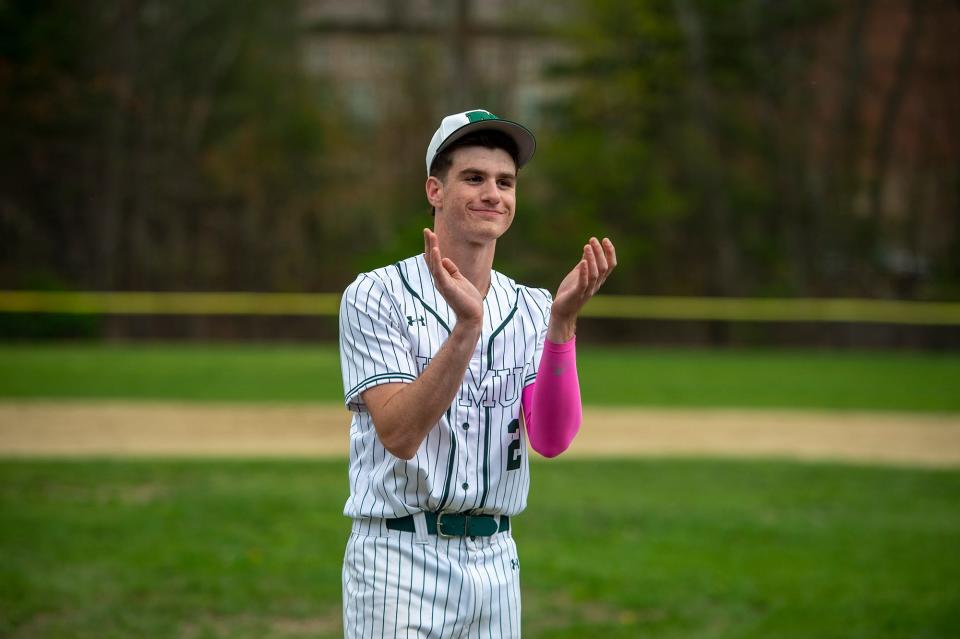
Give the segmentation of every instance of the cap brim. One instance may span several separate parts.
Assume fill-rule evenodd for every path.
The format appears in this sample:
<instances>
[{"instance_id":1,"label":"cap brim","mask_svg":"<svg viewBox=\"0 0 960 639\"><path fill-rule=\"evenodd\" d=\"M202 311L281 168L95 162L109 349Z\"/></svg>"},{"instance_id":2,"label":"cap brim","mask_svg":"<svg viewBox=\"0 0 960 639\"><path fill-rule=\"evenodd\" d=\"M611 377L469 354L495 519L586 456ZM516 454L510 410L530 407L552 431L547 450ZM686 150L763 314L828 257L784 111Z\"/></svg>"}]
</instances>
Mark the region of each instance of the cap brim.
<instances>
[{"instance_id":1,"label":"cap brim","mask_svg":"<svg viewBox=\"0 0 960 639\"><path fill-rule=\"evenodd\" d=\"M488 119L469 123L459 128L448 136L435 152L434 158L456 141L470 133L482 130L493 130L503 132L513 139L518 149L517 168L524 166L534 155L536 148L536 140L532 132L521 124L503 119Z\"/></svg>"}]
</instances>

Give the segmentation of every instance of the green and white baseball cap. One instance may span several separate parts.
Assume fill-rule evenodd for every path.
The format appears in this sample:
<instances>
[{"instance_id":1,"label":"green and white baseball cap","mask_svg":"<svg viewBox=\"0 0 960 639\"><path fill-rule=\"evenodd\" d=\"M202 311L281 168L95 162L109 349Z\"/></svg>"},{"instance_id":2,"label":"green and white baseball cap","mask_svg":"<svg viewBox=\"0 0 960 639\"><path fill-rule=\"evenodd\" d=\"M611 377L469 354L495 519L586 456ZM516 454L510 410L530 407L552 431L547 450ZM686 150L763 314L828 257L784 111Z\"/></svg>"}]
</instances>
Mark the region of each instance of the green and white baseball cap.
<instances>
[{"instance_id":1,"label":"green and white baseball cap","mask_svg":"<svg viewBox=\"0 0 960 639\"><path fill-rule=\"evenodd\" d=\"M536 149L536 141L532 132L524 126L512 121L502 119L484 109L475 109L444 117L428 146L426 154L426 167L428 176L433 161L437 154L468 133L480 130L494 130L503 132L514 140L518 147L517 169L521 167L531 159Z\"/></svg>"}]
</instances>

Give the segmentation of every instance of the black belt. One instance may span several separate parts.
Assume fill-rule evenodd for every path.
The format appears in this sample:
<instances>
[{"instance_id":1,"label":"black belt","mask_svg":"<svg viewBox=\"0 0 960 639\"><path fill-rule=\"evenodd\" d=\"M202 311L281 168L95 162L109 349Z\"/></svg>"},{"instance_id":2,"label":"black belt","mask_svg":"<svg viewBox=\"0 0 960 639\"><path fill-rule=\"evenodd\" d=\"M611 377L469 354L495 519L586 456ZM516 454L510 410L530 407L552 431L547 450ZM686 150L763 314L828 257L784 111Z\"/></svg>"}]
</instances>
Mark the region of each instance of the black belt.
<instances>
[{"instance_id":1,"label":"black belt","mask_svg":"<svg viewBox=\"0 0 960 639\"><path fill-rule=\"evenodd\" d=\"M499 516L499 527L497 521L497 517L492 515L472 515L457 513L444 513L424 512L428 534L437 534L442 537L465 536L491 536L499 532L509 531L509 517L505 515ZM415 526L413 516L407 516L399 518L385 520L388 529L410 532L415 532Z\"/></svg>"}]
</instances>

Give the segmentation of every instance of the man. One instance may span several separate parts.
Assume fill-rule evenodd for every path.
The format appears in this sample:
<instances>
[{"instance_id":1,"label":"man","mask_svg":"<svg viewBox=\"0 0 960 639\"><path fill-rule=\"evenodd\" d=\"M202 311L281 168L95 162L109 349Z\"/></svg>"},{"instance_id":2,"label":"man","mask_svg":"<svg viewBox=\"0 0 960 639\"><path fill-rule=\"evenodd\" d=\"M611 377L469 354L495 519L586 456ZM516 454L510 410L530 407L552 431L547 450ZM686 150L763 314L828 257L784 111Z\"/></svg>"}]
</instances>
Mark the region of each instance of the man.
<instances>
[{"instance_id":1,"label":"man","mask_svg":"<svg viewBox=\"0 0 960 639\"><path fill-rule=\"evenodd\" d=\"M345 291L340 308L340 345L346 404L353 413L350 435L350 495L344 513L354 519L343 568L344 625L346 637L515 637L520 635L519 561L511 532L513 517L524 509L529 482L528 440L535 451L551 458L567 448L579 428L581 410L574 349L576 315L617 263L612 242L590 238L578 263L562 281L552 302L548 291L524 287L492 269L497 239L507 231L515 216L517 172L533 155L536 140L526 128L480 109L445 117L427 149L426 197L434 212L434 230L424 229L424 253L359 276Z\"/></svg>"}]
</instances>

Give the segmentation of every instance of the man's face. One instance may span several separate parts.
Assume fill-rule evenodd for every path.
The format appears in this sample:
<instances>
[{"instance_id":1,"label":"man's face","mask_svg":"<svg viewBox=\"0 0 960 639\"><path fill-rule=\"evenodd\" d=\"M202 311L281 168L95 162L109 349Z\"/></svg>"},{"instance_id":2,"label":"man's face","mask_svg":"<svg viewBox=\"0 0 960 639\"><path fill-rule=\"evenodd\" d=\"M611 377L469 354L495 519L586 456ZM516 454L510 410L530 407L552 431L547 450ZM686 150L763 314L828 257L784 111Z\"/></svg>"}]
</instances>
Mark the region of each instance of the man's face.
<instances>
[{"instance_id":1,"label":"man's face","mask_svg":"<svg viewBox=\"0 0 960 639\"><path fill-rule=\"evenodd\" d=\"M512 223L515 211L516 191L516 166L510 155L505 150L471 146L454 150L451 168L442 182L436 178L428 178L427 187L428 200L436 209L436 232L467 243L485 244L502 236Z\"/></svg>"}]
</instances>

